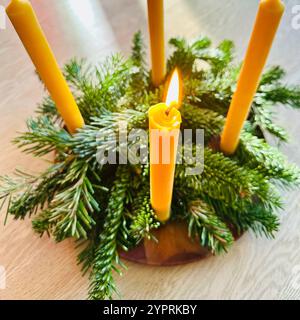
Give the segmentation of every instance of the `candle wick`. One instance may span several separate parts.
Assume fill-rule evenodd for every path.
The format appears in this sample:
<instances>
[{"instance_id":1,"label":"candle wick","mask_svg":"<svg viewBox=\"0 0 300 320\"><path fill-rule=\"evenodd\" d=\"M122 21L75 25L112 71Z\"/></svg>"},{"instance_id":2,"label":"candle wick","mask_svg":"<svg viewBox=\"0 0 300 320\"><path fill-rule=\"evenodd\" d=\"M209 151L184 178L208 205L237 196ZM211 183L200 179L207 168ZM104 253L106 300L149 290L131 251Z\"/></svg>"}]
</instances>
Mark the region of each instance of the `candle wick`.
<instances>
[{"instance_id":1,"label":"candle wick","mask_svg":"<svg viewBox=\"0 0 300 320\"><path fill-rule=\"evenodd\" d=\"M174 101L170 103L165 112L166 115L168 116L172 109L177 106L177 103Z\"/></svg>"},{"instance_id":2,"label":"candle wick","mask_svg":"<svg viewBox=\"0 0 300 320\"><path fill-rule=\"evenodd\" d=\"M165 113L168 117L170 113L170 112L174 106L172 103L166 110Z\"/></svg>"}]
</instances>

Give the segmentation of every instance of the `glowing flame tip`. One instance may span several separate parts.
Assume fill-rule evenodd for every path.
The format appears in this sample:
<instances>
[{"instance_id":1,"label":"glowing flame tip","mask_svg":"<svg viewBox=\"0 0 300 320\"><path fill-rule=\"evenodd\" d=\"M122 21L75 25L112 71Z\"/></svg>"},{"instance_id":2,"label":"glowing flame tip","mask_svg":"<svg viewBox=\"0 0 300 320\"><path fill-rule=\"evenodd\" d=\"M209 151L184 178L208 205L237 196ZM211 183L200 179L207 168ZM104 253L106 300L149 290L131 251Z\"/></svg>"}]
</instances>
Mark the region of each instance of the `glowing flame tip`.
<instances>
[{"instance_id":1,"label":"glowing flame tip","mask_svg":"<svg viewBox=\"0 0 300 320\"><path fill-rule=\"evenodd\" d=\"M165 101L167 106L169 106L174 103L178 105L179 105L180 101L180 94L181 90L180 85L181 85L180 81L180 77L179 70L176 68L175 68L170 79L166 97L166 99Z\"/></svg>"}]
</instances>

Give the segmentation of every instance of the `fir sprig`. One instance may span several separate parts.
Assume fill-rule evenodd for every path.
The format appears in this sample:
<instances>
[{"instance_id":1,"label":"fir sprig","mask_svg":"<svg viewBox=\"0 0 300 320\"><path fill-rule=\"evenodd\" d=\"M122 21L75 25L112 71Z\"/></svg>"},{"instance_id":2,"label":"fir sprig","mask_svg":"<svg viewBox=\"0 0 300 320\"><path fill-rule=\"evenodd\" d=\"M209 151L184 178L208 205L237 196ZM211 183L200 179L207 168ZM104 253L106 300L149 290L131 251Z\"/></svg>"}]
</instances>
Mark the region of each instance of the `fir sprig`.
<instances>
[{"instance_id":1,"label":"fir sprig","mask_svg":"<svg viewBox=\"0 0 300 320\"><path fill-rule=\"evenodd\" d=\"M136 241L138 243L145 238L152 239L153 235L152 235L151 231L158 228L160 224L157 220L156 215L150 204L150 198L149 185L145 183L145 186L139 191L137 193L133 207L132 218L132 222L130 226L130 231L133 237Z\"/></svg>"},{"instance_id":2,"label":"fir sprig","mask_svg":"<svg viewBox=\"0 0 300 320\"><path fill-rule=\"evenodd\" d=\"M287 142L289 138L287 133L285 129L281 127L273 121L274 117L274 115L273 106L269 104L271 103L266 103L263 107L255 105L254 104L252 110L253 114L253 122L252 127L256 130L263 130L268 132L279 139L284 142Z\"/></svg>"},{"instance_id":3,"label":"fir sprig","mask_svg":"<svg viewBox=\"0 0 300 320\"><path fill-rule=\"evenodd\" d=\"M273 208L266 208L262 203L257 200L253 203L245 207L244 210L236 210L229 206L228 206L223 202L209 197L204 195L203 199L207 203L214 208L217 215L221 217L234 232L238 235L240 235L244 232L250 230L257 235L264 235L268 238L274 238L274 234L278 231L279 225L279 219Z\"/></svg>"},{"instance_id":4,"label":"fir sprig","mask_svg":"<svg viewBox=\"0 0 300 320\"><path fill-rule=\"evenodd\" d=\"M120 264L118 252L118 233L122 220L125 209L127 190L130 184L130 172L126 166L119 166L116 175L114 185L110 193L110 197L107 208L107 213L104 224L102 233L100 235L100 242L99 247L96 251L92 270L90 290L89 294L91 299L104 299L109 298L111 299L116 290L113 278L112 270L119 271L116 266Z\"/></svg>"},{"instance_id":5,"label":"fir sprig","mask_svg":"<svg viewBox=\"0 0 300 320\"><path fill-rule=\"evenodd\" d=\"M99 205L93 196L94 193L94 189L92 184L87 176L88 168L88 164L77 160L73 160L67 172L60 182L62 186L69 186L66 189L62 188L58 190L49 207L47 210L47 214L49 225L53 226L52 232L57 241L60 241L68 237L81 238L86 239L88 230L90 231L95 222L91 215L95 210L99 212Z\"/></svg>"},{"instance_id":6,"label":"fir sprig","mask_svg":"<svg viewBox=\"0 0 300 320\"><path fill-rule=\"evenodd\" d=\"M266 177L270 178L275 179L288 186L300 183L300 170L296 165L292 165L287 162L286 158L273 147L269 145L262 139L260 139L246 132L244 132L241 137L241 142L237 152L237 158L245 165L260 172Z\"/></svg>"},{"instance_id":7,"label":"fir sprig","mask_svg":"<svg viewBox=\"0 0 300 320\"><path fill-rule=\"evenodd\" d=\"M268 206L275 208L279 207L281 203L270 187L266 179L259 173L246 167L240 167L238 163L226 157L220 153L215 153L208 148L206 148L204 154L204 172L200 175L186 175L186 168L182 165L178 165L176 169L176 177L178 184L199 195L201 194L205 194L214 199L222 201L228 206L236 210L243 210L248 204L252 202L254 196L258 197L263 202Z\"/></svg>"},{"instance_id":8,"label":"fir sprig","mask_svg":"<svg viewBox=\"0 0 300 320\"><path fill-rule=\"evenodd\" d=\"M27 122L27 127L28 131L19 135L19 136L12 141L26 153L31 154L37 157L40 157L55 151L58 153L63 153L67 152L69 143L71 139L71 135L65 130L55 123L49 118L46 116L41 116L35 119L29 119Z\"/></svg>"},{"instance_id":9,"label":"fir sprig","mask_svg":"<svg viewBox=\"0 0 300 320\"><path fill-rule=\"evenodd\" d=\"M47 117L51 119L52 119L53 122L59 122L59 124L62 124L62 119L59 117L56 106L52 99L49 97L47 97L43 99L42 103L39 104L37 108L37 114L39 114Z\"/></svg>"},{"instance_id":10,"label":"fir sprig","mask_svg":"<svg viewBox=\"0 0 300 320\"><path fill-rule=\"evenodd\" d=\"M92 117L90 125L86 125L83 129L79 129L77 134L74 135L71 145L75 153L82 158L93 158L96 160L97 151L98 153L102 149L107 151L110 150L117 150L117 146L111 142L115 141L119 138L120 130L120 124L129 133L134 128L146 128L147 120L146 114L132 109L120 112L105 112L99 117Z\"/></svg>"},{"instance_id":11,"label":"fir sprig","mask_svg":"<svg viewBox=\"0 0 300 320\"><path fill-rule=\"evenodd\" d=\"M189 234L191 238L198 238L202 246L210 249L214 253L219 254L223 252L227 252L229 248L232 244L234 240L232 233L226 225L216 214L213 207L209 205L202 200L197 200L189 202L188 211L187 217Z\"/></svg>"},{"instance_id":12,"label":"fir sprig","mask_svg":"<svg viewBox=\"0 0 300 320\"><path fill-rule=\"evenodd\" d=\"M196 108L193 106L188 104L184 104L181 109L181 114L183 119L183 123L184 127L191 129L203 129L206 140L208 140L215 136L218 136L221 132L225 121L223 116L211 110L203 108Z\"/></svg>"},{"instance_id":13,"label":"fir sprig","mask_svg":"<svg viewBox=\"0 0 300 320\"><path fill-rule=\"evenodd\" d=\"M147 94L147 90L149 86L149 81L150 79L145 60L145 52L142 33L139 31L134 35L133 42L131 58L132 64L136 68L136 72L132 73L130 86L129 90L126 95L134 105L138 100L139 100L144 98ZM135 99L131 99L131 97L135 97ZM136 99L137 97L140 99Z\"/></svg>"},{"instance_id":14,"label":"fir sprig","mask_svg":"<svg viewBox=\"0 0 300 320\"><path fill-rule=\"evenodd\" d=\"M43 209L53 199L57 186L60 183L65 164L53 164L52 166L39 176L36 176L17 170L15 177L9 177L7 176L1 177L0 192L0 199L4 200L2 206L6 200L10 199L7 209L7 213L11 214L16 219L24 219L28 215L30 216L36 213L39 209Z\"/></svg>"},{"instance_id":15,"label":"fir sprig","mask_svg":"<svg viewBox=\"0 0 300 320\"><path fill-rule=\"evenodd\" d=\"M130 82L131 67L132 65L130 61L126 61L119 55L113 55L98 66L94 67L90 66L82 60L71 60L70 63L65 66L65 71L66 77L73 87L73 90L77 98L78 105L86 123L88 124L92 116L100 116L103 110L108 110L112 111L116 109L118 102L125 94Z\"/></svg>"}]
</instances>

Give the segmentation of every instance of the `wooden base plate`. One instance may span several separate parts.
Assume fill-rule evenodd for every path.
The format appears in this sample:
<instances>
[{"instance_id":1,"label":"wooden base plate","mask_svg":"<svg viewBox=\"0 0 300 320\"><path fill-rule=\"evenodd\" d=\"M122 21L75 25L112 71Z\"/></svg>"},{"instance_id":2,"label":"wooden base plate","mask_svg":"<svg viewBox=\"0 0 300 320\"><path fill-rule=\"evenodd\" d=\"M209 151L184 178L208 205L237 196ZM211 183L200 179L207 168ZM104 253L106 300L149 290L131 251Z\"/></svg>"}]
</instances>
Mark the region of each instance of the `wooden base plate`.
<instances>
[{"instance_id":1,"label":"wooden base plate","mask_svg":"<svg viewBox=\"0 0 300 320\"><path fill-rule=\"evenodd\" d=\"M196 239L193 241L189 238L187 226L184 222L178 222L174 221L154 231L153 234L157 241L153 240L145 240L137 247L127 252L121 251L120 256L125 259L137 263L159 266L168 266L185 264L205 258L212 255L210 251L205 248L201 247Z\"/></svg>"}]
</instances>

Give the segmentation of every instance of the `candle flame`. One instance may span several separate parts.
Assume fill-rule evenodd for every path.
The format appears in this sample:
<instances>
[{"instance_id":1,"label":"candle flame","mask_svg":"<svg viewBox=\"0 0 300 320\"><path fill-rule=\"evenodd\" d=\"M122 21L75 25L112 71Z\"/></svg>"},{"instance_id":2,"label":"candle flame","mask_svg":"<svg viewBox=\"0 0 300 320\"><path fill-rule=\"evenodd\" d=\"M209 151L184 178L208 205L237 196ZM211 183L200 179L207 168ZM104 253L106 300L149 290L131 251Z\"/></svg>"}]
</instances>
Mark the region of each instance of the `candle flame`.
<instances>
[{"instance_id":1,"label":"candle flame","mask_svg":"<svg viewBox=\"0 0 300 320\"><path fill-rule=\"evenodd\" d=\"M181 97L181 80L179 72L180 71L176 68L175 68L170 79L167 91L165 102L168 107L175 104L178 109L180 107Z\"/></svg>"}]
</instances>

